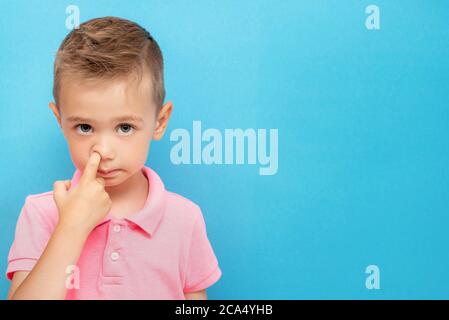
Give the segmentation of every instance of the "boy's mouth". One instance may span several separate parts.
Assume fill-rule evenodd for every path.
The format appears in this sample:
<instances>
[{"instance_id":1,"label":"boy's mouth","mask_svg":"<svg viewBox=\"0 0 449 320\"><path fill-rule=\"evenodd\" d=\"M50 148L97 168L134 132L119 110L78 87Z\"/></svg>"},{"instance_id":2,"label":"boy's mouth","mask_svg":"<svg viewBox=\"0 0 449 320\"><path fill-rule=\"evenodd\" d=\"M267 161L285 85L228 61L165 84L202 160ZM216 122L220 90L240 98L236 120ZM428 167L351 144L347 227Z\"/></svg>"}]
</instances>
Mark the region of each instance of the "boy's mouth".
<instances>
[{"instance_id":1,"label":"boy's mouth","mask_svg":"<svg viewBox=\"0 0 449 320\"><path fill-rule=\"evenodd\" d=\"M96 172L98 172L98 174L104 177L108 177L113 176L118 173L118 172L120 169L101 170L100 169Z\"/></svg>"}]
</instances>

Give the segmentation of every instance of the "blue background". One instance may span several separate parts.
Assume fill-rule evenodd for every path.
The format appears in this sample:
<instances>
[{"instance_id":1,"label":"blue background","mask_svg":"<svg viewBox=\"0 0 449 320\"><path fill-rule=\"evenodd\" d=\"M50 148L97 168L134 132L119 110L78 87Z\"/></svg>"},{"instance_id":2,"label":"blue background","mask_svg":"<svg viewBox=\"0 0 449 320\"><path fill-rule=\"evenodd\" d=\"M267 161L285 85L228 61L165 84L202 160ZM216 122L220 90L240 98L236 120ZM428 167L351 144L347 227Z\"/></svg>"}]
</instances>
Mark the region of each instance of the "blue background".
<instances>
[{"instance_id":1,"label":"blue background","mask_svg":"<svg viewBox=\"0 0 449 320\"><path fill-rule=\"evenodd\" d=\"M166 135L162 141L153 142L147 164L159 173L168 189L190 198L202 207L209 236L223 272L222 278L208 290L209 299L334 299L449 298L449 217L449 177L448 173L449 147L449 2L445 1L334 1L70 1L1 1L0 36L0 120L1 169L0 260L0 297L6 298L9 283L4 276L17 218L26 196L51 190L54 181L71 178L74 170L65 141L50 110L54 53L67 33L65 8L71 4L79 5L81 22L100 16L112 15L134 20L149 30L161 47L164 55L167 99L173 101L175 109ZM279 129L279 169L275 176L259 176L258 165L172 165L169 155L174 143L169 140L169 133L176 128L191 129L193 120L201 120L203 128ZM380 290L367 290L365 268L372 263L380 267ZM370 3L380 7L380 30L367 30L365 9Z\"/></svg>"}]
</instances>

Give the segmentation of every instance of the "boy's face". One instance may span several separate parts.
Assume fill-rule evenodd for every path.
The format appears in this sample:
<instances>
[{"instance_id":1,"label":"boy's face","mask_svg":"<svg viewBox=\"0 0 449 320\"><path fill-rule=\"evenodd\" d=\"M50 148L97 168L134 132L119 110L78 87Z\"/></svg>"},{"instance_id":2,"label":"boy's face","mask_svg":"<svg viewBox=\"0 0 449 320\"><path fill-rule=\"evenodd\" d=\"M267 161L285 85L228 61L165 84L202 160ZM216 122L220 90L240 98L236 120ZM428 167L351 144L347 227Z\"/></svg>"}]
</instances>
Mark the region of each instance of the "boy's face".
<instances>
[{"instance_id":1,"label":"boy's face","mask_svg":"<svg viewBox=\"0 0 449 320\"><path fill-rule=\"evenodd\" d=\"M152 139L158 140L162 138L171 114L172 106L171 102L166 103L157 115L152 96L152 83L149 74L145 73L139 85L136 80L118 80L97 84L89 84L63 79L59 96L59 110L53 102L49 104L55 115L62 129L68 145L73 163L82 172L92 152L96 150L101 156L99 170L106 171L119 169L108 177L98 173L97 177L103 177L105 181L105 186L114 186L120 184L139 171L145 164ZM129 115L136 119L127 119Z\"/></svg>"}]
</instances>

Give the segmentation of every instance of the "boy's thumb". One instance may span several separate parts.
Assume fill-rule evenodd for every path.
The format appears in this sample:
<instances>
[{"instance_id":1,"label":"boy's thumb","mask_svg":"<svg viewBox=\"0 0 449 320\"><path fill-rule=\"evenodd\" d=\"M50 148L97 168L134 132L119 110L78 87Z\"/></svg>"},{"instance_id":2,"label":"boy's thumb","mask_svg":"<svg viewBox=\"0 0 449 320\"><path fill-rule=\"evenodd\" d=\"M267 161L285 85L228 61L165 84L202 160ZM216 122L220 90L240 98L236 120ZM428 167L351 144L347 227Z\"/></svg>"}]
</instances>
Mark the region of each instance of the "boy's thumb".
<instances>
[{"instance_id":1,"label":"boy's thumb","mask_svg":"<svg viewBox=\"0 0 449 320\"><path fill-rule=\"evenodd\" d=\"M54 197L57 198L58 198L65 195L67 191L68 187L67 186L67 182L65 181L57 181L53 184L54 192Z\"/></svg>"}]
</instances>

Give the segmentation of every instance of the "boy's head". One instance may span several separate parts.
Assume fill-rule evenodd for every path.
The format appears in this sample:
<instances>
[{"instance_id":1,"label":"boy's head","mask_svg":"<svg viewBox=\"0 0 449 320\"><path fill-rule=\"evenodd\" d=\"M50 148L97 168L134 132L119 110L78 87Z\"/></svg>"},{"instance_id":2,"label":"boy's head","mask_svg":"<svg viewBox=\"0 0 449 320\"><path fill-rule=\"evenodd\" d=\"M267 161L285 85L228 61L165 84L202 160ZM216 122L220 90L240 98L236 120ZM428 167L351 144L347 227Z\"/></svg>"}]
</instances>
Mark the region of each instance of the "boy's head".
<instances>
[{"instance_id":1,"label":"boy's head","mask_svg":"<svg viewBox=\"0 0 449 320\"><path fill-rule=\"evenodd\" d=\"M163 136L172 110L171 101L164 104L165 94L163 75L163 59L161 51L157 43L147 31L134 22L114 17L106 17L89 20L67 34L57 53L54 68L54 84L53 93L55 101L49 104L55 115L67 141L72 159L76 167L83 170L91 153L96 150L101 156L99 170L106 171L120 169L114 177L104 179L106 186L118 185L140 170L145 163L152 138L158 140Z\"/></svg>"}]
</instances>

